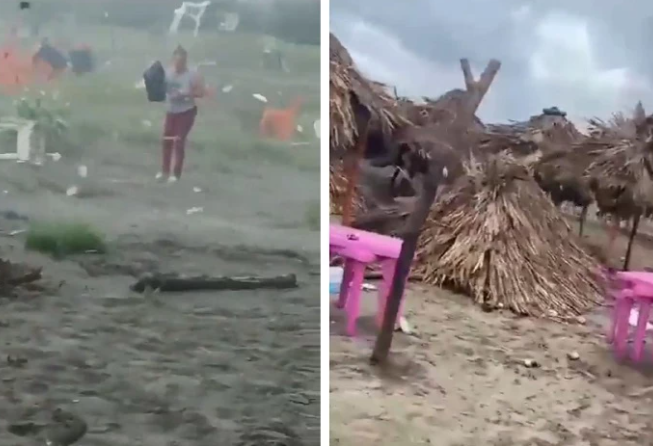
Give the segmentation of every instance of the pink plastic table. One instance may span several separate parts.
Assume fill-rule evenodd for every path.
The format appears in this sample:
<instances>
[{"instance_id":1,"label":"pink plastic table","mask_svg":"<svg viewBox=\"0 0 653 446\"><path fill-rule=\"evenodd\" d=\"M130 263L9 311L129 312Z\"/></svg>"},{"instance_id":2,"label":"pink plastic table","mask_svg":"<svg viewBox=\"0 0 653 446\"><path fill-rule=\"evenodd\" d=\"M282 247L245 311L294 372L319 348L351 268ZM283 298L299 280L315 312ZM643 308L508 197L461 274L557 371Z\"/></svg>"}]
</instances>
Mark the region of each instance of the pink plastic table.
<instances>
[{"instance_id":1,"label":"pink plastic table","mask_svg":"<svg viewBox=\"0 0 653 446\"><path fill-rule=\"evenodd\" d=\"M653 273L641 271L631 271L629 272L617 272L617 279L623 283L616 295L612 323L608 338L614 345L616 353L620 356L624 356L627 348L631 313L638 313L634 336L633 345L632 359L640 362L643 352L647 331L652 328L649 320L653 298Z\"/></svg>"},{"instance_id":2,"label":"pink plastic table","mask_svg":"<svg viewBox=\"0 0 653 446\"><path fill-rule=\"evenodd\" d=\"M342 256L345 260L345 267L337 307L346 309L347 315L347 332L350 336L354 336L356 331L356 324L359 314L361 293L365 270L368 264L376 262L381 263L383 280L378 295L377 314L376 318L378 327L382 324L387 298L393 279L396 262L401 250L402 241L398 238L381 235L351 228L336 224L330 224L330 253Z\"/></svg>"}]
</instances>

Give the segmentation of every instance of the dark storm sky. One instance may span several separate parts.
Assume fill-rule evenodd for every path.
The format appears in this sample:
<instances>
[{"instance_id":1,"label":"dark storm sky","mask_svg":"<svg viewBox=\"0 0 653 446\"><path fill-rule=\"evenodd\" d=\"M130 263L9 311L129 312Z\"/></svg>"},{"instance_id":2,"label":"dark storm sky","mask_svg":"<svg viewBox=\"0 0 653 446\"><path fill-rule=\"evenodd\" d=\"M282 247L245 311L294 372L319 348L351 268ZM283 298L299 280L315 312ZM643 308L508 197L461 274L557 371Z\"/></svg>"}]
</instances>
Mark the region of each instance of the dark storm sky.
<instances>
[{"instance_id":1,"label":"dark storm sky","mask_svg":"<svg viewBox=\"0 0 653 446\"><path fill-rule=\"evenodd\" d=\"M533 1L505 0L331 0L331 29L349 49L361 70L372 78L396 86L402 96L437 96L449 89L463 86L458 60L468 56L477 76L492 56L502 61L503 66L480 110L481 118L490 122L511 119L522 120L548 106L557 105L578 121L592 116L607 117L614 111L630 111L638 100L642 100L648 112L653 112L653 3L642 0L619 1L615 0Z\"/></svg>"}]
</instances>

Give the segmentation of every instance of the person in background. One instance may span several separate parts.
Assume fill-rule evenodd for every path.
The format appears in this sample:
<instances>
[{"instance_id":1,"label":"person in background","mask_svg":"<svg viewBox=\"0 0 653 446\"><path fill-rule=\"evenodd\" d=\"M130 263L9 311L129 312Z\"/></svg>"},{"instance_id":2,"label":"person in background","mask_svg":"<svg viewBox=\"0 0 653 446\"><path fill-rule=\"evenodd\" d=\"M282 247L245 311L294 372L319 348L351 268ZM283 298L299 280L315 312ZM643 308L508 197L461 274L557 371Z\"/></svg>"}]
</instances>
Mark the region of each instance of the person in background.
<instances>
[{"instance_id":1,"label":"person in background","mask_svg":"<svg viewBox=\"0 0 653 446\"><path fill-rule=\"evenodd\" d=\"M204 95L204 82L198 72L188 67L188 53L183 47L179 46L173 51L172 65L166 72L166 79L167 111L165 119L162 146L162 170L156 175L157 180L166 181L173 184L181 177L185 155L186 140L194 124L198 111L196 100ZM171 166L174 158L174 167Z\"/></svg>"}]
</instances>

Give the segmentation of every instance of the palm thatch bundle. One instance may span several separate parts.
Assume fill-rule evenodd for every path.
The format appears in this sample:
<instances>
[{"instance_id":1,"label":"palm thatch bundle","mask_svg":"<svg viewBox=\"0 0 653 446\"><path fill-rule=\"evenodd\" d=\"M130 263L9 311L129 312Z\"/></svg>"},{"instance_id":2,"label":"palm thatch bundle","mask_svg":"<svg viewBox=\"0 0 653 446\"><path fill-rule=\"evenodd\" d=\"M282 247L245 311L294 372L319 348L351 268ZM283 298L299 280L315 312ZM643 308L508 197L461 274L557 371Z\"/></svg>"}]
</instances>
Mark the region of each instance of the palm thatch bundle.
<instances>
[{"instance_id":1,"label":"palm thatch bundle","mask_svg":"<svg viewBox=\"0 0 653 446\"><path fill-rule=\"evenodd\" d=\"M556 317L564 319L576 317L592 308L602 300L603 285L597 274L600 265L587 254L563 217L530 176L525 168L503 155L497 155L481 165L473 161L466 167L467 173L456 181L450 190L443 194L433 208L419 242L414 272L428 283L436 285L448 284L470 295L477 303L489 308L506 308L523 315Z\"/></svg>"},{"instance_id":2,"label":"palm thatch bundle","mask_svg":"<svg viewBox=\"0 0 653 446\"><path fill-rule=\"evenodd\" d=\"M331 215L342 215L343 211L344 203L348 181L345 175L343 164L341 161L331 162L329 168L329 189L330 211ZM354 200L354 215L366 209L365 200L363 195L360 190L360 186L357 184Z\"/></svg>"},{"instance_id":3,"label":"palm thatch bundle","mask_svg":"<svg viewBox=\"0 0 653 446\"><path fill-rule=\"evenodd\" d=\"M397 106L397 101L383 84L372 82L362 75L353 64L352 59L346 49L333 34L331 34L330 66L330 143L331 159L341 158L344 153L354 149L354 144L358 135L358 125L355 106L362 106L370 115L370 127L389 135L397 125L409 124L401 115Z\"/></svg>"}]
</instances>

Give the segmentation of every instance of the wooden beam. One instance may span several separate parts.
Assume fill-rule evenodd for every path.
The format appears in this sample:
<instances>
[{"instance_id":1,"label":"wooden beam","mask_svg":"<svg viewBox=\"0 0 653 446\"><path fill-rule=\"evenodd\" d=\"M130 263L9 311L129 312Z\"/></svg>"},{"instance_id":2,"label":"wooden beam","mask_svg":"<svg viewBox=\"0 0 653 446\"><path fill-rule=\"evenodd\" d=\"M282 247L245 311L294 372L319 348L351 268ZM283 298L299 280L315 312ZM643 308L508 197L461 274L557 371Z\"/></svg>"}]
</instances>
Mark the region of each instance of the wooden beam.
<instances>
[{"instance_id":1,"label":"wooden beam","mask_svg":"<svg viewBox=\"0 0 653 446\"><path fill-rule=\"evenodd\" d=\"M460 60L461 68L463 72L464 80L467 91L470 92L474 90L476 82L471 69L471 66L468 59L464 58Z\"/></svg>"}]
</instances>

